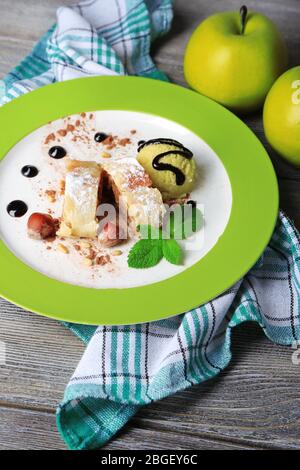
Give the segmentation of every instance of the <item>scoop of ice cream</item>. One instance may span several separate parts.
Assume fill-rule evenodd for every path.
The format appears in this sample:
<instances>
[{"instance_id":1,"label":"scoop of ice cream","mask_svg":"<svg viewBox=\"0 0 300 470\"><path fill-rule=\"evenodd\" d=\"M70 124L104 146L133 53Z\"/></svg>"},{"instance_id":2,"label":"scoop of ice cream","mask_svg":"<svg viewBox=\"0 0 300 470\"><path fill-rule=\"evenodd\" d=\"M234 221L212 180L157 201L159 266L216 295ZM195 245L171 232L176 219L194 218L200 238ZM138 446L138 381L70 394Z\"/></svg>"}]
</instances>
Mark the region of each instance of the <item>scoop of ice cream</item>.
<instances>
[{"instance_id":1,"label":"scoop of ice cream","mask_svg":"<svg viewBox=\"0 0 300 470\"><path fill-rule=\"evenodd\" d=\"M154 187L158 188L162 194L164 201L181 198L192 191L196 180L196 165L191 151L178 142L171 139L163 138L158 139L154 139L141 143L139 147L137 159L149 175L153 183Z\"/></svg>"}]
</instances>

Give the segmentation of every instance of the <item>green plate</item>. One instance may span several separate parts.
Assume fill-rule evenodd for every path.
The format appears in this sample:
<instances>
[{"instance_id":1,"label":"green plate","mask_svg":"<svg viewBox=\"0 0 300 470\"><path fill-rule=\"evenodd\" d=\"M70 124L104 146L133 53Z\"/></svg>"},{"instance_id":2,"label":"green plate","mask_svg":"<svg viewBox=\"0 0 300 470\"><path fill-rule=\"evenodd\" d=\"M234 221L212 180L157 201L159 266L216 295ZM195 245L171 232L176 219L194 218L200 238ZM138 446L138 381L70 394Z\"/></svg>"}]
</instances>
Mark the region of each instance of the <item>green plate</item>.
<instances>
[{"instance_id":1,"label":"green plate","mask_svg":"<svg viewBox=\"0 0 300 470\"><path fill-rule=\"evenodd\" d=\"M195 264L179 274L166 280L149 285L124 289L92 289L65 284L39 273L23 263L0 240L0 295L18 305L43 315L66 321L90 324L129 324L157 320L181 313L206 302L217 296L230 287L248 271L258 259L269 241L275 226L278 210L278 190L276 177L270 160L262 145L250 130L234 115L216 103L198 94L178 86L154 80L132 77L97 77L74 80L45 87L14 100L0 109L1 148L0 159L21 139L42 125L66 115L95 110L127 110L154 114L176 122L192 131L207 143L221 159L230 179L233 202L229 221L223 234L208 254Z\"/></svg>"}]
</instances>

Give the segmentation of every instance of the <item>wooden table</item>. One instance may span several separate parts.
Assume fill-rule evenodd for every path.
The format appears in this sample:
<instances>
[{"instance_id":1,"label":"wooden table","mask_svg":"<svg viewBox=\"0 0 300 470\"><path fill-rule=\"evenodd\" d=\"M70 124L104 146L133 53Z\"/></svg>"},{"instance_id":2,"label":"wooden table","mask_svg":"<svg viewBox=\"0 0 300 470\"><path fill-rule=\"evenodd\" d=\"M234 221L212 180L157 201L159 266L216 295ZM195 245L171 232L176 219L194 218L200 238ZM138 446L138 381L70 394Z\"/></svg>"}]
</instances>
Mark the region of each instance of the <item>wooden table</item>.
<instances>
[{"instance_id":1,"label":"wooden table","mask_svg":"<svg viewBox=\"0 0 300 470\"><path fill-rule=\"evenodd\" d=\"M107 445L107 449L280 449L300 448L300 366L293 365L291 359L292 349L272 344L257 325L249 323L237 328L233 333L233 359L229 367L215 379L146 407L138 413L117 437ZM60 440L55 423L55 408L62 398L65 386L84 350L83 344L59 323L24 311L1 299L0 304L0 340L5 341L7 346L7 366L0 366L0 449L65 449L64 443ZM4 75L29 51L40 36L54 21L56 8L62 4L71 4L74 0L0 0L0 77ZM184 48L190 33L201 20L215 11L240 8L241 0L176 0L175 5L175 19L171 33L155 47L154 56L159 67L168 73L172 80L184 86L182 63ZM290 52L290 65L300 65L300 0L249 0L247 5L270 16L278 25L286 38ZM281 193L281 205L300 227L300 173L280 160L274 153L270 152L279 178ZM245 120L265 144L260 114Z\"/></svg>"}]
</instances>

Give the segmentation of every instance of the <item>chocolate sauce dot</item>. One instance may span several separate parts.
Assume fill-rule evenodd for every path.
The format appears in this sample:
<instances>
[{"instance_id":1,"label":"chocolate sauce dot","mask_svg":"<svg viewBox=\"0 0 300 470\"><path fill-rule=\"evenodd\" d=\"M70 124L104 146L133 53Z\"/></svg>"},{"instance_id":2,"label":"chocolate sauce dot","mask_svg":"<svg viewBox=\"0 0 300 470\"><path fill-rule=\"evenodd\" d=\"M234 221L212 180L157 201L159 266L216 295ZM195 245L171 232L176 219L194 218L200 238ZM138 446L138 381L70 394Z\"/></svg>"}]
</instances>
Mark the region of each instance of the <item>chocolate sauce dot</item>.
<instances>
[{"instance_id":1,"label":"chocolate sauce dot","mask_svg":"<svg viewBox=\"0 0 300 470\"><path fill-rule=\"evenodd\" d=\"M30 165L25 165L21 170L22 175L26 177L31 178L35 177L39 173L38 169L34 166Z\"/></svg>"},{"instance_id":2,"label":"chocolate sauce dot","mask_svg":"<svg viewBox=\"0 0 300 470\"><path fill-rule=\"evenodd\" d=\"M28 207L25 202L24 202L20 200L15 200L11 202L10 202L7 207L7 211L10 216L14 218L19 217L21 217L25 215L28 209Z\"/></svg>"},{"instance_id":3,"label":"chocolate sauce dot","mask_svg":"<svg viewBox=\"0 0 300 470\"><path fill-rule=\"evenodd\" d=\"M50 148L48 153L50 157L54 158L55 159L60 159L65 157L67 153L65 149L63 147L59 146L55 146Z\"/></svg>"},{"instance_id":4,"label":"chocolate sauce dot","mask_svg":"<svg viewBox=\"0 0 300 470\"><path fill-rule=\"evenodd\" d=\"M97 143L101 143L103 141L108 137L107 134L106 134L102 132L99 132L94 135L94 139Z\"/></svg>"}]
</instances>

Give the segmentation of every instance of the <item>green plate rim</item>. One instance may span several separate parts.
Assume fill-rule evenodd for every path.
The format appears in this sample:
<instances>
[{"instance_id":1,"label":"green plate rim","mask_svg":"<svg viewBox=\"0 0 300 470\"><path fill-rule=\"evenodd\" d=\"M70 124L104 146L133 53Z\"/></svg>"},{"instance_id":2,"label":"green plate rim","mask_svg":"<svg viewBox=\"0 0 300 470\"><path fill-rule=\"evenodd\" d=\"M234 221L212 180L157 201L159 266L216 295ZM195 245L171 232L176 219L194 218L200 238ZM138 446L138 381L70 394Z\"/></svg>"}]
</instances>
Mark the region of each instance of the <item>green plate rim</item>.
<instances>
[{"instance_id":1,"label":"green plate rim","mask_svg":"<svg viewBox=\"0 0 300 470\"><path fill-rule=\"evenodd\" d=\"M0 161L18 141L42 125L66 115L97 110L130 110L157 115L181 124L199 136L213 149L223 162L231 183L233 200L230 218L224 232L210 252L197 263L174 277L146 286L123 289L91 289L66 284L50 278L32 269L21 261L0 240L0 295L25 309L60 320L77 323L114 325L139 323L162 319L185 312L209 301L229 288L253 266L270 240L277 219L279 198L277 179L270 159L262 144L245 124L229 111L206 97L174 84L138 77L90 77L49 85L11 101L0 109L1 146Z\"/></svg>"}]
</instances>

